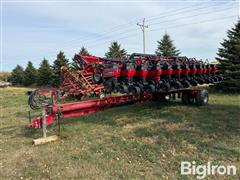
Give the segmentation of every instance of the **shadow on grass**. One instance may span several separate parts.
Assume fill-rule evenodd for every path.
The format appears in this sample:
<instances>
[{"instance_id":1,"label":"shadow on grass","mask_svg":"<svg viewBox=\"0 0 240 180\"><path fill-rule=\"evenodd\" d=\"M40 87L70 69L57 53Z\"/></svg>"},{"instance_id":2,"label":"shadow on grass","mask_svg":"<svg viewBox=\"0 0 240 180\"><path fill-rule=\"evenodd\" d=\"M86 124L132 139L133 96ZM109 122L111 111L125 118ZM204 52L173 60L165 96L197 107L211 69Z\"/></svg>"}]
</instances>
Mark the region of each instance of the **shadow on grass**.
<instances>
[{"instance_id":1,"label":"shadow on grass","mask_svg":"<svg viewBox=\"0 0 240 180\"><path fill-rule=\"evenodd\" d=\"M218 104L210 104L207 106L199 107L194 105L192 106L184 106L179 102L148 102L143 104L139 104L117 107L101 112L78 117L75 117L62 120L61 126L70 130L75 129L78 131L77 132L81 131L81 123L85 124L100 124L109 126L113 128L121 128L126 125L133 125L136 123L146 124L151 121L151 123L145 126L137 127L137 126L130 130L136 138L140 138L149 137L147 138L157 137L154 143L155 145L169 148L169 143L177 149L181 146L183 141L185 141L197 147L199 152L217 154L223 157L229 156L230 157L240 157L240 152L236 148L232 148L231 144L236 145L238 143L240 132L240 126L238 118L239 114L239 106ZM23 136L28 138L32 138L41 136L41 130L24 127L15 126L11 126L0 129L0 135L17 136ZM47 128L50 130L56 127L54 125Z\"/></svg>"},{"instance_id":2,"label":"shadow on grass","mask_svg":"<svg viewBox=\"0 0 240 180\"><path fill-rule=\"evenodd\" d=\"M149 102L144 104L140 104L117 107L109 110L83 116L70 118L62 120L61 124L64 125L73 124L81 122L93 124L103 124L113 126L118 126L120 127L129 124L143 121L163 119L168 120L163 123L177 123L182 122L185 118L189 125L195 127L200 130L204 132L209 134L214 133L219 133L219 135L230 134L238 134L240 131L240 124L237 117L240 113L240 107L232 105L225 105L211 104L207 106L199 107L194 105L190 106L184 106L179 102L164 103L154 102ZM124 121L118 120L123 118L124 116L125 120Z\"/></svg>"},{"instance_id":3,"label":"shadow on grass","mask_svg":"<svg viewBox=\"0 0 240 180\"><path fill-rule=\"evenodd\" d=\"M125 125L142 121L146 121L147 120L142 117L149 118L156 118L156 114L155 111L157 110L161 110L164 106L164 108L174 106L181 106L181 103L174 102L170 103L162 102L164 103L152 102L146 102L148 103L138 104L128 105L116 107L113 108L108 110L99 112L94 114L85 115L80 117L74 117L62 120L62 124L66 125L69 124L82 122L86 123L95 124L103 124L113 126L118 126L120 127ZM124 121L118 120L120 119L124 119Z\"/></svg>"},{"instance_id":4,"label":"shadow on grass","mask_svg":"<svg viewBox=\"0 0 240 180\"><path fill-rule=\"evenodd\" d=\"M135 135L140 138L147 137L158 137L157 144L161 145L170 142L171 146L175 146L175 148L180 150L183 142L186 142L196 147L197 151L203 153L215 156L215 155L224 160L226 160L226 157L237 159L239 160L240 156L239 143L240 135L239 110L240 110L239 106L229 105L224 105L215 104L204 107L196 107L198 111L195 112L191 107L188 112L184 112L179 114L179 112L170 112L165 114L164 117L167 121L161 122L157 122L149 127L138 128L134 130ZM174 114L181 117L173 121ZM167 138L167 142L163 141Z\"/></svg>"},{"instance_id":5,"label":"shadow on grass","mask_svg":"<svg viewBox=\"0 0 240 180\"><path fill-rule=\"evenodd\" d=\"M24 137L29 138L36 138L40 136L41 136L41 134L42 130L40 129L37 130L37 129L26 127L28 126L23 125L21 126L9 126L1 128L0 129L0 136L2 137L4 136L8 138Z\"/></svg>"},{"instance_id":6,"label":"shadow on grass","mask_svg":"<svg viewBox=\"0 0 240 180\"><path fill-rule=\"evenodd\" d=\"M114 128L120 128L123 126L136 123L144 124L150 121L152 122L151 126L133 128L132 131L136 138L153 137L157 137L156 145L168 147L167 143L171 143L171 146L175 146L178 150L184 141L191 144L196 147L199 152L204 153L216 154L220 157L224 158L227 156L236 158L240 158L240 151L235 148L239 142L238 143L240 132L240 124L238 119L240 107L235 105L211 104L207 106L199 107L194 105L192 106L184 106L179 102L164 103L154 102L147 102L149 103L118 107L102 112L85 116L66 119L62 121L63 126L68 125L71 127L78 123L91 124L99 124L108 125ZM231 144L235 145L235 147L231 147ZM75 127L79 129L79 126Z\"/></svg>"}]
</instances>

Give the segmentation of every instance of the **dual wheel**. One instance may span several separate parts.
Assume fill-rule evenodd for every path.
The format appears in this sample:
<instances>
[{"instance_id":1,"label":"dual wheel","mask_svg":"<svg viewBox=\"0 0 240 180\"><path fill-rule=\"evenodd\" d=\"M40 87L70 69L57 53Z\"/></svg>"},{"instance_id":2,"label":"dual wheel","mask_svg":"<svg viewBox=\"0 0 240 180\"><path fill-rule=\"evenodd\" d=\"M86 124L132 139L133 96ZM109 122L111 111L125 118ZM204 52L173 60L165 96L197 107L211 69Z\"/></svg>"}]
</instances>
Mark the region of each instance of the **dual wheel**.
<instances>
[{"instance_id":1,"label":"dual wheel","mask_svg":"<svg viewBox=\"0 0 240 180\"><path fill-rule=\"evenodd\" d=\"M204 106L208 104L209 96L208 97L208 92L205 88L204 90L200 90L194 95L191 94L187 92L183 92L182 95L182 103L186 105L194 104L195 103L199 106Z\"/></svg>"}]
</instances>

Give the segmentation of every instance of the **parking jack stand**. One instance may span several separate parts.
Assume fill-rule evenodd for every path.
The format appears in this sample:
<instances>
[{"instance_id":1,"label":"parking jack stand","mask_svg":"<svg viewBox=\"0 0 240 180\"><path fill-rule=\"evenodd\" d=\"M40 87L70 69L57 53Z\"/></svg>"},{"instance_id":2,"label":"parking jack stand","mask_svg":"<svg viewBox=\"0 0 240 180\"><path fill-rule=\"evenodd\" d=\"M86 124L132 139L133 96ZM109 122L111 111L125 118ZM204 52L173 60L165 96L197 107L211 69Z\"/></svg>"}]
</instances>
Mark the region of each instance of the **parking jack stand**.
<instances>
[{"instance_id":1,"label":"parking jack stand","mask_svg":"<svg viewBox=\"0 0 240 180\"><path fill-rule=\"evenodd\" d=\"M46 121L46 110L47 109L43 108L42 113L42 122L43 136L42 138L34 139L33 142L34 145L44 144L50 142L55 141L60 139L59 136L55 135L54 135L47 137L47 130L46 126L47 128Z\"/></svg>"}]
</instances>

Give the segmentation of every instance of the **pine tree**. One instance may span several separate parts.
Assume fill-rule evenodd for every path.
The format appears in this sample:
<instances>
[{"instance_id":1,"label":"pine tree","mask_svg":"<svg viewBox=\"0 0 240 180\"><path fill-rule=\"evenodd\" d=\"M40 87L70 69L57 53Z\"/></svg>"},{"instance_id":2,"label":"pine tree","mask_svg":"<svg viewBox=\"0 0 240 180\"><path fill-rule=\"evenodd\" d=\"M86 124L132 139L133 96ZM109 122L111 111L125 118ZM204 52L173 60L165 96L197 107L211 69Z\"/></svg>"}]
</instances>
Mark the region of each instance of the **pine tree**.
<instances>
[{"instance_id":1,"label":"pine tree","mask_svg":"<svg viewBox=\"0 0 240 180\"><path fill-rule=\"evenodd\" d=\"M83 46L82 46L78 54L84 56L90 56L90 54L87 49Z\"/></svg>"},{"instance_id":2,"label":"pine tree","mask_svg":"<svg viewBox=\"0 0 240 180\"><path fill-rule=\"evenodd\" d=\"M105 56L108 58L116 59L118 60L122 60L126 59L127 53L125 49L121 49L121 45L117 43L119 42L115 41L113 42L112 42L108 52L106 52Z\"/></svg>"},{"instance_id":3,"label":"pine tree","mask_svg":"<svg viewBox=\"0 0 240 180\"><path fill-rule=\"evenodd\" d=\"M18 65L13 69L13 70L11 74L10 81L14 84L19 85L23 84L24 78L24 71L22 66Z\"/></svg>"},{"instance_id":4,"label":"pine tree","mask_svg":"<svg viewBox=\"0 0 240 180\"><path fill-rule=\"evenodd\" d=\"M40 64L40 66L38 70L38 73L37 84L42 86L43 85L49 85L51 84L51 80L52 76L53 75L52 70L49 64L48 60L44 59L43 60Z\"/></svg>"},{"instance_id":5,"label":"pine tree","mask_svg":"<svg viewBox=\"0 0 240 180\"><path fill-rule=\"evenodd\" d=\"M84 56L91 56L91 55L88 51L84 46L82 46L78 54ZM73 58L70 66L71 68L71 69L75 70L79 69L79 65L75 63L77 62L74 61L74 58Z\"/></svg>"},{"instance_id":6,"label":"pine tree","mask_svg":"<svg viewBox=\"0 0 240 180\"><path fill-rule=\"evenodd\" d=\"M180 51L177 49L176 48L174 44L173 45L173 40L171 40L170 35L169 36L166 32L165 34L161 40L156 42L158 43L157 50L155 52L157 56L169 57L173 57L178 56L180 55Z\"/></svg>"},{"instance_id":7,"label":"pine tree","mask_svg":"<svg viewBox=\"0 0 240 180\"><path fill-rule=\"evenodd\" d=\"M240 19L235 26L230 30L228 30L227 34L227 38L222 41L221 45L222 47L218 49L218 51L216 59L220 62L219 67L220 73L224 76L224 80L219 84L215 87L224 91L239 92L240 92Z\"/></svg>"},{"instance_id":8,"label":"pine tree","mask_svg":"<svg viewBox=\"0 0 240 180\"><path fill-rule=\"evenodd\" d=\"M68 67L68 58L67 60L63 52L61 50L57 56L57 58L54 62L52 67L53 69L53 74L52 81L54 86L58 87L60 84L61 71L61 67L65 66Z\"/></svg>"},{"instance_id":9,"label":"pine tree","mask_svg":"<svg viewBox=\"0 0 240 180\"><path fill-rule=\"evenodd\" d=\"M28 61L27 67L26 68L24 72L24 80L23 84L26 86L34 84L36 81L37 75L37 71L34 67L31 61Z\"/></svg>"}]
</instances>

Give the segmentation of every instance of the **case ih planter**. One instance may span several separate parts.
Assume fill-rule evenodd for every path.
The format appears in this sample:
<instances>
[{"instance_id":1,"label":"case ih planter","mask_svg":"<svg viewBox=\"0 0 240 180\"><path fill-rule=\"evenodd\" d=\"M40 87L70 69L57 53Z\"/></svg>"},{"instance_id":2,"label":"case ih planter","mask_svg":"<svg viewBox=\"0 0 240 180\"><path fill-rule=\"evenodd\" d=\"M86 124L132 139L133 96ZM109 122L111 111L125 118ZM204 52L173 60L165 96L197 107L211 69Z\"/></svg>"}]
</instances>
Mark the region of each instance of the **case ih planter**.
<instances>
[{"instance_id":1,"label":"case ih planter","mask_svg":"<svg viewBox=\"0 0 240 180\"><path fill-rule=\"evenodd\" d=\"M203 84L216 83L222 80L221 76L217 74L217 69L215 65L211 64L191 58L189 59L184 57L161 58L154 55L148 55L133 53L129 58L124 61L120 61L112 59L106 59L90 56L85 56L75 55L74 61L78 64L79 70L72 72L64 68L62 69L63 77L63 82L60 88L62 96L84 97L95 96L99 96L103 97L103 94L114 92L139 94L148 91L152 93L159 92L166 92L179 89L192 87Z\"/></svg>"},{"instance_id":2,"label":"case ih planter","mask_svg":"<svg viewBox=\"0 0 240 180\"><path fill-rule=\"evenodd\" d=\"M62 82L59 90L54 89L42 90L35 90L29 97L29 104L32 109L42 108L46 110L46 125L52 124L56 120L62 117L64 118L93 113L110 108L114 106L121 105L128 103L143 102L150 100L161 100L167 97L175 99L176 97L181 98L184 104L196 103L198 105L206 105L208 102L208 92L205 90L197 90L193 88L199 85L219 82L223 79L217 72L216 66L202 61L198 61L194 58L178 57L164 58L153 55L147 55L134 53L123 61L112 59L107 59L91 56L85 56L75 55L74 60L78 66L78 70L70 70L66 68L62 67ZM59 103L59 99L67 97L74 97L84 99L92 96L99 97L97 100L88 100L63 104ZM43 123L41 116L35 119L29 121L29 125L36 128L41 128ZM123 95L109 97L105 97L105 94L120 93Z\"/></svg>"}]
</instances>

